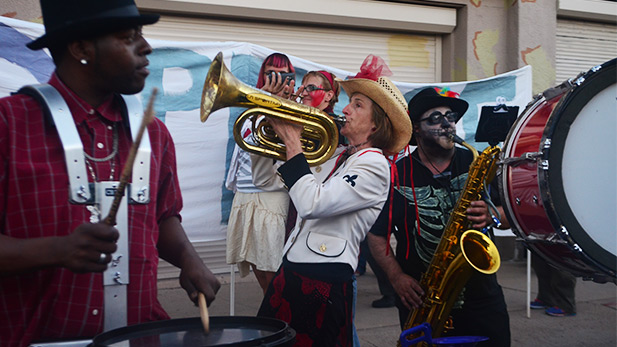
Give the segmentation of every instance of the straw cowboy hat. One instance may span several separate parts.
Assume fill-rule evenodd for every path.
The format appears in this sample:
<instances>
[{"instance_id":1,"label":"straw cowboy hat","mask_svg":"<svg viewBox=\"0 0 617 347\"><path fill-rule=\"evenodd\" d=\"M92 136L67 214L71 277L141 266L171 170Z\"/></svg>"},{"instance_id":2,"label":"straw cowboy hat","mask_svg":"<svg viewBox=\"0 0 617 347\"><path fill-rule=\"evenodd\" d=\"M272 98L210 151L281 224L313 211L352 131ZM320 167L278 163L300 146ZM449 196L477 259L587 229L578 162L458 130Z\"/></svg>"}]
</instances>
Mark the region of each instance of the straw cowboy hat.
<instances>
[{"instance_id":1,"label":"straw cowboy hat","mask_svg":"<svg viewBox=\"0 0 617 347\"><path fill-rule=\"evenodd\" d=\"M86 38L119 30L133 26L152 24L158 21L160 15L150 14L140 14L133 0L40 0L41 7L45 29L44 35L27 44L28 48L35 50L52 46L57 43L66 42L73 39Z\"/></svg>"},{"instance_id":2,"label":"straw cowboy hat","mask_svg":"<svg viewBox=\"0 0 617 347\"><path fill-rule=\"evenodd\" d=\"M414 122L418 122L423 114L428 110L436 107L445 106L450 107L452 111L457 113L456 123L461 118L468 109L469 105L466 101L458 98L458 94L456 93L446 91L445 95L449 94L453 96L445 96L436 91L439 88L429 87L423 89L414 96L409 102L408 106L410 119ZM416 139L412 137L410 144L413 145L417 145Z\"/></svg>"},{"instance_id":3,"label":"straw cowboy hat","mask_svg":"<svg viewBox=\"0 0 617 347\"><path fill-rule=\"evenodd\" d=\"M410 140L412 132L412 125L407 112L407 104L404 97L397 87L386 77L379 77L376 81L364 78L354 78L347 80L339 80L340 84L348 96L350 96L357 92L367 96L384 110L392 124L395 138L393 144L390 148L385 148L385 150L391 153L397 153L406 147Z\"/></svg>"}]
</instances>

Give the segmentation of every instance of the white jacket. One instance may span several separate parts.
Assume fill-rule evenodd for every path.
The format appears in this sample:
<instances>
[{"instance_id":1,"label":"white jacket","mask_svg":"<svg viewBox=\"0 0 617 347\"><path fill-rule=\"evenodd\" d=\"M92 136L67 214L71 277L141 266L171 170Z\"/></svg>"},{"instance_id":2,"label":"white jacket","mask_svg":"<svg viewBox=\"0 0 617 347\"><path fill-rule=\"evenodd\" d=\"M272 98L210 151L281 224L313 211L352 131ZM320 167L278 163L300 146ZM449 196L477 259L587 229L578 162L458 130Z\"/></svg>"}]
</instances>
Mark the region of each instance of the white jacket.
<instances>
[{"instance_id":1,"label":"white jacket","mask_svg":"<svg viewBox=\"0 0 617 347\"><path fill-rule=\"evenodd\" d=\"M356 270L360 244L377 218L387 198L390 181L390 171L388 163L380 149L370 148L359 151L352 155L324 182L340 156L336 155L319 167L312 168L309 174L305 160L303 167L289 167L290 162L283 164L281 171L286 172L297 170L305 170L305 174L294 182L289 182L291 176L284 173L282 178L288 180L284 183L292 184L289 194L298 212L298 219L283 250L289 261L300 263L346 263ZM265 190L276 190L285 186L276 173L276 168L271 159L252 155L253 184Z\"/></svg>"}]
</instances>

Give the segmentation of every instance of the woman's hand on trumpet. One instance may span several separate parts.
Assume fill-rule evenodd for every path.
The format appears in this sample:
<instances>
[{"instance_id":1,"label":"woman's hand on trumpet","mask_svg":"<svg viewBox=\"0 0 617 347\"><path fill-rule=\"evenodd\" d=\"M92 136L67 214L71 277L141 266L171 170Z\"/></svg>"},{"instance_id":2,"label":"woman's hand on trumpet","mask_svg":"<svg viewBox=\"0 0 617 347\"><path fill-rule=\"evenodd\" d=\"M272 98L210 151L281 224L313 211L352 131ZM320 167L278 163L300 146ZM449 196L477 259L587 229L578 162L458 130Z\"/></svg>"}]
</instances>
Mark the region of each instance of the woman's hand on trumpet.
<instances>
[{"instance_id":1,"label":"woman's hand on trumpet","mask_svg":"<svg viewBox=\"0 0 617 347\"><path fill-rule=\"evenodd\" d=\"M280 119L272 117L267 117L267 120L274 130L281 141L285 144L286 152L286 156L287 160L303 152L301 140L301 135L303 130L303 126L295 123Z\"/></svg>"}]
</instances>

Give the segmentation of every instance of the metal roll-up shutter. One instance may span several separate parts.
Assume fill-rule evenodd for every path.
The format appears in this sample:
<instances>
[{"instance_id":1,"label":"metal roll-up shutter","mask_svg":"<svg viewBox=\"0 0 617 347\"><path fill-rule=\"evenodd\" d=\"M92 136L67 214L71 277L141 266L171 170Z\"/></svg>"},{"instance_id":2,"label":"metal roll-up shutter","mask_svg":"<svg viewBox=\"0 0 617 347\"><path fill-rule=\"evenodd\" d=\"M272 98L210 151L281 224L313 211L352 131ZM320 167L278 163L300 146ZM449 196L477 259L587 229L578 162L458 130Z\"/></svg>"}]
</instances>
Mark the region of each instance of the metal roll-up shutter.
<instances>
[{"instance_id":1,"label":"metal roll-up shutter","mask_svg":"<svg viewBox=\"0 0 617 347\"><path fill-rule=\"evenodd\" d=\"M556 84L560 83L570 78L574 78L581 72L587 71L594 66L598 65L617 57L617 25L589 22L574 20L558 19L557 24L556 51Z\"/></svg>"},{"instance_id":2,"label":"metal roll-up shutter","mask_svg":"<svg viewBox=\"0 0 617 347\"><path fill-rule=\"evenodd\" d=\"M247 22L228 20L196 18L171 15L163 15L155 25L143 27L144 35L149 39L181 41L216 42L234 41L252 43L317 63L352 72L357 72L367 55L372 54L380 56L387 62L393 73L392 79L402 82L428 82L441 81L441 37L436 34L404 34L391 32L351 29L335 29L316 26L308 26ZM216 274L228 273L231 267L226 263L225 240L203 242L193 242L194 247L212 272ZM178 277L179 270L161 259L159 266L159 279Z\"/></svg>"},{"instance_id":3,"label":"metal roll-up shutter","mask_svg":"<svg viewBox=\"0 0 617 347\"><path fill-rule=\"evenodd\" d=\"M441 81L440 67L441 55L441 40L439 35L411 34L355 29L336 29L323 27L234 21L230 20L205 19L163 15L158 23L142 28L147 38L181 41L230 41L247 42L259 45L317 63L352 72L357 72L365 58L370 54L378 55L386 61L393 72L392 79L402 82L430 82Z\"/></svg>"}]
</instances>

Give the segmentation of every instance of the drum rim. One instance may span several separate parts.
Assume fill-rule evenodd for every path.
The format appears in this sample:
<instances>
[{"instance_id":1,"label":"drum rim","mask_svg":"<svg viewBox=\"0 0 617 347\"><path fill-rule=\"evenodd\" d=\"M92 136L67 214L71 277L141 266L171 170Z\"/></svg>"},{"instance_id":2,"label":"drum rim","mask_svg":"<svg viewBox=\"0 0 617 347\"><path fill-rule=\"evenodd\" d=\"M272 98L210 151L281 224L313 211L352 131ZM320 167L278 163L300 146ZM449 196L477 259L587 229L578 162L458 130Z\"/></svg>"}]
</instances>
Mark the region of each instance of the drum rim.
<instances>
[{"instance_id":1,"label":"drum rim","mask_svg":"<svg viewBox=\"0 0 617 347\"><path fill-rule=\"evenodd\" d=\"M543 222L543 226L531 225L524 220L518 221L519 213L524 213L529 206L521 210L514 200L515 194L514 188L522 188L513 181L513 171L522 162L505 163L509 159L522 159L523 153L534 152L541 153L543 149L542 142L542 136L552 112L556 109L560 100L573 88L571 79L557 86L535 95L523 111L517 118L504 142L504 148L501 154L502 166L501 178L499 180L499 191L505 214L510 222L513 233L535 254L541 257L554 266L581 277L587 278L592 274L601 274L603 279L606 275L593 262L587 261L579 254L574 253L573 246L568 242L563 240L556 232L543 205L544 201L540 199L541 218ZM539 134L534 143L525 145L520 142L526 129L540 126L541 120L543 132ZM526 173L536 173L536 182L533 192L541 198L541 194L537 174L539 161L537 159L523 166L531 165ZM544 239L535 236L536 231L543 231L538 236L544 235ZM561 258L561 255L567 255L568 262L564 263L565 258ZM521 202L528 205L529 201ZM522 160L523 164L528 160Z\"/></svg>"},{"instance_id":2,"label":"drum rim","mask_svg":"<svg viewBox=\"0 0 617 347\"><path fill-rule=\"evenodd\" d=\"M617 58L602 64L598 70L592 69L584 75L585 83L570 90L567 94L563 96L550 115L540 143L544 144L547 140L551 140L551 146L542 151L542 160L547 160L549 164L548 170L543 169L539 164L538 171L539 185L545 211L558 236L572 246L577 245L580 249L577 253L585 262L601 270L606 274L615 277L616 270L615 256L603 248L587 234L576 218L566 198L561 174L562 170L562 159L565 145L565 141L554 141L555 137L566 139L570 126L564 127L562 123L571 124L582 109L592 98L574 99L582 93L588 93L594 95L598 92L615 83L617 78L615 69ZM561 226L567 226L567 231L561 230ZM594 257L590 256L589 251L593 251ZM600 81L594 85L590 81ZM566 127L568 131L564 131Z\"/></svg>"},{"instance_id":3,"label":"drum rim","mask_svg":"<svg viewBox=\"0 0 617 347\"><path fill-rule=\"evenodd\" d=\"M499 190L502 203L502 206L510 224L511 229L523 242L527 248L553 265L574 273L578 276L582 276L587 274L591 271L597 271L581 260L576 264L575 268L570 267L566 269L564 265L552 258L558 256L551 252L546 252L547 249L553 249L553 247L566 248L568 252L572 255L571 246L563 244L553 244L541 239L531 239L534 232L528 229L516 218L518 210L514 208L514 204L513 197L510 190L511 184L510 170L514 170L506 163L506 167L502 169L502 176L499 182ZM536 117L540 115L536 111L542 111L546 105L551 106L550 112L555 109L557 103L567 92L565 83L535 96L522 113L517 118L504 142L504 149L502 152L502 160L509 158L513 158L514 152L518 149L518 141L522 137L521 132L528 127L530 122L534 121ZM551 227L552 232L551 235L555 233L543 207L540 207L544 213L543 217L547 227ZM539 135L536 150L540 152L541 146L541 137ZM539 187L536 185L536 193L540 195ZM546 116L545 127L550 114ZM538 164L535 162L535 171L537 171ZM554 100L557 96L560 99ZM515 146L514 140L518 140L517 141Z\"/></svg>"},{"instance_id":4,"label":"drum rim","mask_svg":"<svg viewBox=\"0 0 617 347\"><path fill-rule=\"evenodd\" d=\"M168 333L176 331L182 331L177 328L197 327L201 327L202 323L199 317L185 318L163 320L143 323L119 328L102 333L94 337L91 346L95 347L100 346L108 346L115 343L126 341L130 339L148 336L154 336L146 333L158 330ZM214 316L210 318L210 328L217 324L221 324L226 325L233 324L245 326L252 323L252 327L267 327L274 328L271 335L244 341L221 344L217 346L250 346L259 341L260 345L267 346L273 342L280 341L282 337L291 338L295 338L296 332L286 322L277 319L265 317L243 316Z\"/></svg>"},{"instance_id":5,"label":"drum rim","mask_svg":"<svg viewBox=\"0 0 617 347\"><path fill-rule=\"evenodd\" d=\"M502 161L507 158L510 158L511 152L516 148L512 142L520 133L520 132L528 122L536 109L544 103L548 99L542 94L538 94L526 107L521 114L517 118L513 124L504 142L504 146L501 155ZM512 202L509 190L509 171L502 168L501 178L499 181L499 189L502 206L510 224L511 229L520 237L525 239L524 229L515 217L516 213L512 207Z\"/></svg>"}]
</instances>

